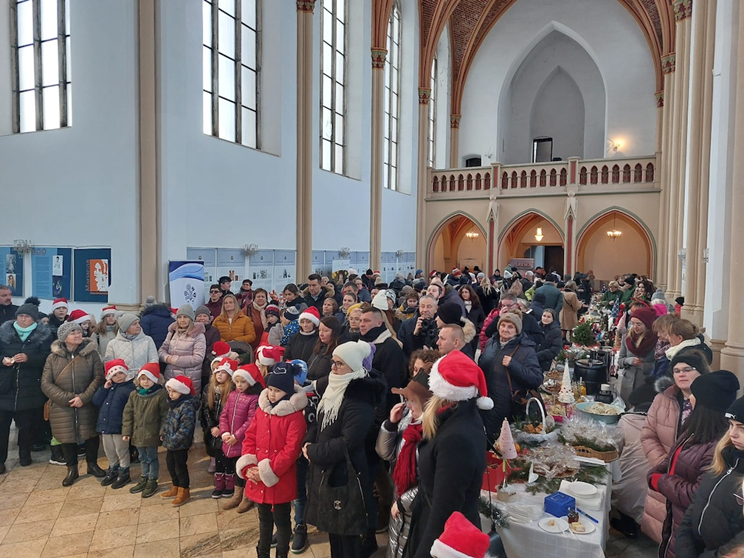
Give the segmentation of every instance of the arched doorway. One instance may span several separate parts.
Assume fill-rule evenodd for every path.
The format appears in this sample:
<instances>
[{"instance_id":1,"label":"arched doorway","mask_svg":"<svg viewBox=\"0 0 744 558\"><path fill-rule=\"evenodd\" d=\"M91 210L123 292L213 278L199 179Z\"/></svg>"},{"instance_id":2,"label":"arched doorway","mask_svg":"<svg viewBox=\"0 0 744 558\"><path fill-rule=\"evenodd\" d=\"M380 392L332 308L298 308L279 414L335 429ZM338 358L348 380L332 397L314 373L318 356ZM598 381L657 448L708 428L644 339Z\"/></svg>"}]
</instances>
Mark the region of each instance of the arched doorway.
<instances>
[{"instance_id":1,"label":"arched doorway","mask_svg":"<svg viewBox=\"0 0 744 558\"><path fill-rule=\"evenodd\" d=\"M487 263L487 241L485 231L473 219L463 214L456 214L446 219L434 232L430 240L428 258L429 268L448 272L455 267L462 268L467 267L472 270L476 266L485 270Z\"/></svg>"},{"instance_id":2,"label":"arched doorway","mask_svg":"<svg viewBox=\"0 0 744 558\"><path fill-rule=\"evenodd\" d=\"M499 240L499 247L497 260L499 269L503 269L513 259L529 258L534 259L534 267L540 266L550 271L555 271L562 275L564 268L564 237L563 233L550 218L540 213L532 211L517 218L506 227Z\"/></svg>"},{"instance_id":3,"label":"arched doorway","mask_svg":"<svg viewBox=\"0 0 744 558\"><path fill-rule=\"evenodd\" d=\"M609 210L593 218L580 230L577 242L577 270L586 272L588 269L592 269L597 280L607 282L616 276L631 272L648 276L653 279L654 271L654 251L653 240L646 226L638 219L619 208L610 208ZM610 237L607 232L612 230L622 233L618 236Z\"/></svg>"}]
</instances>

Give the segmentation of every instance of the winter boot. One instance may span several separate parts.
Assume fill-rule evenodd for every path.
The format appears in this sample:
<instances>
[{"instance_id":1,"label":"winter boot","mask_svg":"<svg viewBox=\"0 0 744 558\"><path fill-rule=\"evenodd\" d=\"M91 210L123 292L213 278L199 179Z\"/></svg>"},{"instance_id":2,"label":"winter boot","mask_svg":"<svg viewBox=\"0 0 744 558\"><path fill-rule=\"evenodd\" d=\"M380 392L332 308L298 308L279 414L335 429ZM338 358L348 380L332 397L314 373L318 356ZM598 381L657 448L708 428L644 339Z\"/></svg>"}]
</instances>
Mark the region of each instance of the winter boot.
<instances>
[{"instance_id":1,"label":"winter boot","mask_svg":"<svg viewBox=\"0 0 744 558\"><path fill-rule=\"evenodd\" d=\"M221 495L224 498L232 498L235 493L235 474L225 474L225 485Z\"/></svg>"},{"instance_id":2,"label":"winter boot","mask_svg":"<svg viewBox=\"0 0 744 558\"><path fill-rule=\"evenodd\" d=\"M277 533L275 532L272 536L271 542L270 546L272 547L270 548L276 548L278 544Z\"/></svg>"},{"instance_id":3,"label":"winter boot","mask_svg":"<svg viewBox=\"0 0 744 558\"><path fill-rule=\"evenodd\" d=\"M256 547L256 550L257 558L270 558L270 549L264 548L262 548L260 544Z\"/></svg>"},{"instance_id":4,"label":"winter boot","mask_svg":"<svg viewBox=\"0 0 744 558\"><path fill-rule=\"evenodd\" d=\"M362 535L362 550L361 554L362 558L369 558L377 551L378 547L376 537L375 530L368 530L366 534Z\"/></svg>"},{"instance_id":5,"label":"winter boot","mask_svg":"<svg viewBox=\"0 0 744 558\"><path fill-rule=\"evenodd\" d=\"M129 468L121 468L119 472L117 479L111 485L113 489L117 489L121 488L130 482L131 480Z\"/></svg>"},{"instance_id":6,"label":"winter boot","mask_svg":"<svg viewBox=\"0 0 744 558\"><path fill-rule=\"evenodd\" d=\"M209 464L207 471L208 473L212 474L216 472L216 458L212 457Z\"/></svg>"},{"instance_id":7,"label":"winter boot","mask_svg":"<svg viewBox=\"0 0 744 558\"><path fill-rule=\"evenodd\" d=\"M190 498L190 490L187 488L182 488L178 487L178 494L176 498L172 503L173 506L180 506L187 502Z\"/></svg>"},{"instance_id":8,"label":"winter boot","mask_svg":"<svg viewBox=\"0 0 744 558\"><path fill-rule=\"evenodd\" d=\"M214 489L212 492L212 498L217 499L222 498L225 488L225 474L216 472L213 477L214 485Z\"/></svg>"},{"instance_id":9,"label":"winter boot","mask_svg":"<svg viewBox=\"0 0 744 558\"><path fill-rule=\"evenodd\" d=\"M290 550L295 554L301 554L306 550L307 546L307 528L306 524L297 524L294 531L294 536L291 545ZM277 557L279 554L277 551Z\"/></svg>"},{"instance_id":10,"label":"winter boot","mask_svg":"<svg viewBox=\"0 0 744 558\"><path fill-rule=\"evenodd\" d=\"M119 472L119 468L117 464L116 466L108 468L106 475L101 481L101 486L108 486L112 484L117 479Z\"/></svg>"},{"instance_id":11,"label":"winter boot","mask_svg":"<svg viewBox=\"0 0 744 558\"><path fill-rule=\"evenodd\" d=\"M29 466L32 464L31 449L30 447L19 447L19 462L20 466Z\"/></svg>"},{"instance_id":12,"label":"winter boot","mask_svg":"<svg viewBox=\"0 0 744 558\"><path fill-rule=\"evenodd\" d=\"M233 497L224 502L222 506L222 510L228 510L233 509L242 505L242 501L244 497L240 491L234 491Z\"/></svg>"},{"instance_id":13,"label":"winter boot","mask_svg":"<svg viewBox=\"0 0 744 558\"><path fill-rule=\"evenodd\" d=\"M147 485L148 481L147 477L142 476L140 482L139 481L138 483L129 489L130 493L134 494L143 492L145 489Z\"/></svg>"},{"instance_id":14,"label":"winter boot","mask_svg":"<svg viewBox=\"0 0 744 558\"><path fill-rule=\"evenodd\" d=\"M66 463L61 446L62 445L51 445L51 455L49 460L49 464L66 466Z\"/></svg>"},{"instance_id":15,"label":"winter boot","mask_svg":"<svg viewBox=\"0 0 744 558\"><path fill-rule=\"evenodd\" d=\"M179 488L175 485L173 485L168 491L162 494L161 495L162 498L173 498L177 496L179 492Z\"/></svg>"},{"instance_id":16,"label":"winter boot","mask_svg":"<svg viewBox=\"0 0 744 558\"><path fill-rule=\"evenodd\" d=\"M68 466L68 470L67 474L65 478L62 482L62 486L67 487L71 486L79 477L78 467L77 464L73 466Z\"/></svg>"},{"instance_id":17,"label":"winter boot","mask_svg":"<svg viewBox=\"0 0 744 558\"><path fill-rule=\"evenodd\" d=\"M147 485L145 489L142 493L142 498L148 498L155 494L158 490L158 486L157 479L147 479Z\"/></svg>"},{"instance_id":18,"label":"winter boot","mask_svg":"<svg viewBox=\"0 0 744 558\"><path fill-rule=\"evenodd\" d=\"M254 506L254 502L244 495L236 511L240 514L244 513L250 510Z\"/></svg>"},{"instance_id":19,"label":"winter boot","mask_svg":"<svg viewBox=\"0 0 744 558\"><path fill-rule=\"evenodd\" d=\"M87 462L87 474L90 474L98 478L103 478L106 476L106 472L95 462Z\"/></svg>"}]
</instances>

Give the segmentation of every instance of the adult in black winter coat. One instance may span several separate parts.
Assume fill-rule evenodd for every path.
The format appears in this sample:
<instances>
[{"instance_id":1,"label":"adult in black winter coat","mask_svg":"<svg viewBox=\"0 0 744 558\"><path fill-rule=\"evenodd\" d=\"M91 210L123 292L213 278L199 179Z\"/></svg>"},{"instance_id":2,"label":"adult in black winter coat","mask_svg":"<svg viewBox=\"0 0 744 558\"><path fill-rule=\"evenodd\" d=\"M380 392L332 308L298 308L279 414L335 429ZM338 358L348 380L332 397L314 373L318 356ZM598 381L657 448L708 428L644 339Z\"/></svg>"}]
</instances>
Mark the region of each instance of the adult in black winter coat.
<instances>
[{"instance_id":1,"label":"adult in black winter coat","mask_svg":"<svg viewBox=\"0 0 744 558\"><path fill-rule=\"evenodd\" d=\"M145 308L142 313L140 319L140 323L143 333L152 338L158 351L168 335L168 329L171 324L175 322L170 308L164 304L153 304Z\"/></svg>"},{"instance_id":2,"label":"adult in black winter coat","mask_svg":"<svg viewBox=\"0 0 744 558\"><path fill-rule=\"evenodd\" d=\"M562 335L555 310L549 308L544 310L542 314L541 326L544 334L544 339L536 348L536 354L541 368L544 373L548 371L553 360L562 351Z\"/></svg>"},{"instance_id":3,"label":"adult in black winter coat","mask_svg":"<svg viewBox=\"0 0 744 558\"><path fill-rule=\"evenodd\" d=\"M0 326L0 471L5 472L4 462L7 458L10 426L14 419L19 430L18 438L20 465L31 465L31 449L34 433L41 428L43 409L46 399L41 390L41 378L45 362L50 352L53 338L48 326L38 321L38 310L33 304L25 304L16 309L16 320L7 321Z\"/></svg>"},{"instance_id":4,"label":"adult in black winter coat","mask_svg":"<svg viewBox=\"0 0 744 558\"><path fill-rule=\"evenodd\" d=\"M407 319L400 325L398 333L398 339L402 342L404 355L406 359L410 359L410 355L415 351L425 347L432 348L436 347L436 343L438 334L438 329L434 319L438 310L438 303L436 297L429 295L423 295L419 301L419 305L412 318Z\"/></svg>"},{"instance_id":5,"label":"adult in black winter coat","mask_svg":"<svg viewBox=\"0 0 744 558\"><path fill-rule=\"evenodd\" d=\"M484 376L475 363L459 351L453 351L435 363L429 375L430 389L434 395L428 404L422 419L423 440L419 447L419 492L412 507L413 525L407 548L415 558L429 558L433 542L442 534L446 520L455 511L459 511L476 526L480 527L478 504L482 479L486 463L486 438L481 417L478 412L478 406L491 401L481 397L486 388Z\"/></svg>"},{"instance_id":6,"label":"adult in black winter coat","mask_svg":"<svg viewBox=\"0 0 744 558\"><path fill-rule=\"evenodd\" d=\"M521 333L528 339L533 342L538 347L544 338L544 333L539 322L541 315L536 315L532 312L528 313L522 313L521 317L522 323L522 329ZM490 338L496 335L498 331L498 320L493 320L486 329L486 336ZM501 300L506 300L509 295L505 295Z\"/></svg>"},{"instance_id":7,"label":"adult in black winter coat","mask_svg":"<svg viewBox=\"0 0 744 558\"><path fill-rule=\"evenodd\" d=\"M381 404L386 391L385 382L381 376L367 372L362 362L372 354L369 343L359 341L346 343L337 347L333 352L332 371L329 376L318 381L316 386L322 394L317 413L317 420L311 424L303 442L303 453L309 461L307 522L315 525L328 513L320 505L321 480L325 476L331 486L341 486L347 482L346 451L354 468L360 475L365 503L372 499L372 479L368 468L365 439L375 423L375 408ZM332 558L357 558L361 556L361 536L366 530L366 510L362 508L349 509L348 513L360 517L361 532L353 534L328 533Z\"/></svg>"},{"instance_id":8,"label":"adult in black winter coat","mask_svg":"<svg viewBox=\"0 0 744 558\"><path fill-rule=\"evenodd\" d=\"M544 376L535 352L535 344L522 334L521 317L515 313L508 312L501 315L498 322L498 333L488 341L479 361L479 365L485 376L488 388L488 395L494 402L494 408L482 413L488 439L492 443L497 440L504 417L512 422L515 416L519 417L523 410L512 408L512 392L531 389L537 389L542 383ZM511 390L509 386L509 377L511 381Z\"/></svg>"}]
</instances>

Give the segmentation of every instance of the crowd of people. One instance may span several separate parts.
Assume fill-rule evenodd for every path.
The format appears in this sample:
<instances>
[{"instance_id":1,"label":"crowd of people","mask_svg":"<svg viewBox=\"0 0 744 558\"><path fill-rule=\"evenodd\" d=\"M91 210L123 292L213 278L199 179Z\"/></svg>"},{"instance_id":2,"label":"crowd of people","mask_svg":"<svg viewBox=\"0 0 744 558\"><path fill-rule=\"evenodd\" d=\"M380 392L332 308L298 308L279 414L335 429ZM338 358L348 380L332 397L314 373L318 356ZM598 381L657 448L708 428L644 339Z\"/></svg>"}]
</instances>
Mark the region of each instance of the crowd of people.
<instances>
[{"instance_id":1,"label":"crowd of people","mask_svg":"<svg viewBox=\"0 0 744 558\"><path fill-rule=\"evenodd\" d=\"M338 272L335 280L312 273L302 285L289 284L279 293L254 288L247 278L234 294L229 276L212 285L205 305L171 308L148 297L137 314L106 306L97 318L57 298L49 315L41 314L37 299L13 306L8 288L0 286L0 474L5 472L11 421L18 427L19 465L32 465L32 451L52 444L52 462L69 468L62 485L71 486L79 476L78 456L85 456L87 473L118 490L133 482L132 463L141 463L140 479L128 489L146 499L158 493L178 507L190 501L189 453L200 425L213 479L212 497L241 514L256 506L260 524L259 558L305 551L309 524L328 534L332 557L369 557L377 550L376 533L389 533L387 556L430 556L456 542L444 531L480 527L478 504L487 451L493 448L504 419L510 422L525 415L521 395L537 389L592 300L595 283L592 271L565 278L540 268L523 273L509 269L488 276L479 270L455 270L397 277L387 285L374 270ZM616 389L632 409L619 421L625 440L620 462L624 476L613 492L614 527L631 538L641 529L660 544L660 556L696 556L744 545L742 506L744 470L744 399L734 399L740 384L731 372L709 370L712 354L698 328L678 316L680 301L673 307L647 278L627 275L610 282L599 303L611 308L620 335ZM171 481L169 490L159 493L158 449L162 444ZM98 465L100 442L108 462L106 470Z\"/></svg>"}]
</instances>

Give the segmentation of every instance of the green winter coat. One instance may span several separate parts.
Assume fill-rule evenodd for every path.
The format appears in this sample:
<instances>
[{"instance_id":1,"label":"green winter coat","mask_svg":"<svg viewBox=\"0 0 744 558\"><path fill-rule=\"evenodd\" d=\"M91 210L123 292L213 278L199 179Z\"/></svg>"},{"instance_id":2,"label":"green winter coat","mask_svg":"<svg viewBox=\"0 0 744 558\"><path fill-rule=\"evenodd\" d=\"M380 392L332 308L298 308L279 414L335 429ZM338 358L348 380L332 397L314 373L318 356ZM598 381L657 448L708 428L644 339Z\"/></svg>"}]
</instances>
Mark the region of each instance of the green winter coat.
<instances>
[{"instance_id":1,"label":"green winter coat","mask_svg":"<svg viewBox=\"0 0 744 558\"><path fill-rule=\"evenodd\" d=\"M141 396L136 389L130 395L123 412L122 435L131 437L131 443L136 447L157 447L161 444L160 437L160 430L169 408L167 391L161 387L155 391Z\"/></svg>"},{"instance_id":2,"label":"green winter coat","mask_svg":"<svg viewBox=\"0 0 744 558\"><path fill-rule=\"evenodd\" d=\"M94 394L104 382L104 368L95 343L88 339L84 339L74 356L69 352L63 343L56 341L52 344L52 351L46 361L41 380L41 390L51 400L49 416L53 436L61 443L81 443L90 438L97 437L96 426L99 409L91 402ZM80 396L83 406L79 408L70 407L68 402L76 396ZM69 363L69 368L65 369Z\"/></svg>"}]
</instances>

